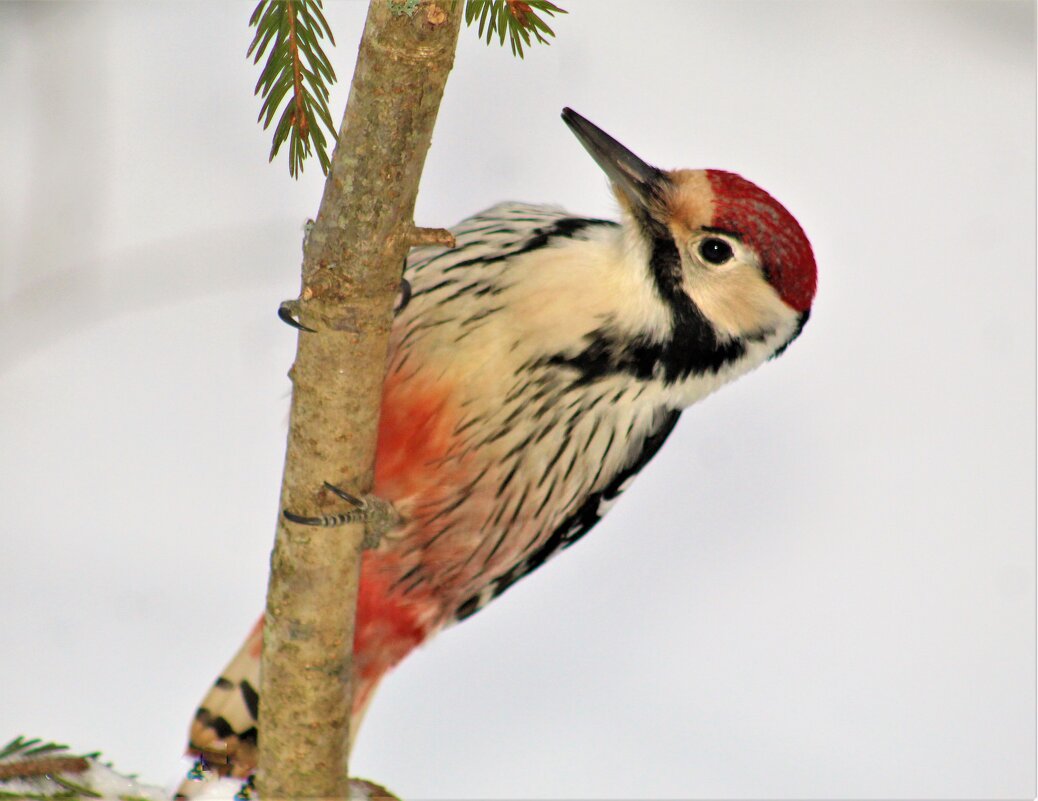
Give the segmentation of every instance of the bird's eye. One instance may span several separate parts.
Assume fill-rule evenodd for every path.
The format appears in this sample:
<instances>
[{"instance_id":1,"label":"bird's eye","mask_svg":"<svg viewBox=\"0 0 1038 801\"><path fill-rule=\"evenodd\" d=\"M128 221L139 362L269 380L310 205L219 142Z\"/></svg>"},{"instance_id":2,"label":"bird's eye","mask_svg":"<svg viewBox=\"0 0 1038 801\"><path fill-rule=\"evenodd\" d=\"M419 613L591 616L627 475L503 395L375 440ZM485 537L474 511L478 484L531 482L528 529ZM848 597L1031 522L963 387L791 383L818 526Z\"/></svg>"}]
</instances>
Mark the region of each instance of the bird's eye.
<instances>
[{"instance_id":1,"label":"bird's eye","mask_svg":"<svg viewBox=\"0 0 1038 801\"><path fill-rule=\"evenodd\" d=\"M699 252L704 261L717 265L723 264L731 259L734 256L732 248L729 243L720 238L710 237L703 240L699 246Z\"/></svg>"}]
</instances>

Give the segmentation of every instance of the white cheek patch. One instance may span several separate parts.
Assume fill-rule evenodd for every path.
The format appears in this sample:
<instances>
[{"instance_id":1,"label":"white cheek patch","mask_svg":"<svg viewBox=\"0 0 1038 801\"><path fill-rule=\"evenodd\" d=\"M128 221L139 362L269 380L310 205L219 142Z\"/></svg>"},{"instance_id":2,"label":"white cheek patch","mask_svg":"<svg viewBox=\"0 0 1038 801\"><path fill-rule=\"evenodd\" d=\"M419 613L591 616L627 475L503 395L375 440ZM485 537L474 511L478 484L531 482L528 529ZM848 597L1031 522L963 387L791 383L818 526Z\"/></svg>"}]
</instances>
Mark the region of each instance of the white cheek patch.
<instances>
[{"instance_id":1,"label":"white cheek patch","mask_svg":"<svg viewBox=\"0 0 1038 801\"><path fill-rule=\"evenodd\" d=\"M690 296L703 313L721 333L733 338L745 336L775 329L796 314L782 299L756 268L744 263L738 263L731 267L709 268L693 264L685 264L685 286Z\"/></svg>"}]
</instances>

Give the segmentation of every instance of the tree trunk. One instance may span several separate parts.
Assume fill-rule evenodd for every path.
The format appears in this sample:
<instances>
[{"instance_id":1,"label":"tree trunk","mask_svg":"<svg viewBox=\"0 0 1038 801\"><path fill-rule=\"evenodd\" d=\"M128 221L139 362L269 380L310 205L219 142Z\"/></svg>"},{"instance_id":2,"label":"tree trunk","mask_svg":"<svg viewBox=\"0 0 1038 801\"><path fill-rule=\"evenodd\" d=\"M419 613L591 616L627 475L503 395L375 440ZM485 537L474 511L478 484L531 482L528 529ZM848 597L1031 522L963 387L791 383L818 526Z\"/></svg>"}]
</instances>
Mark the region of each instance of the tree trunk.
<instances>
[{"instance_id":1,"label":"tree trunk","mask_svg":"<svg viewBox=\"0 0 1038 801\"><path fill-rule=\"evenodd\" d=\"M463 3L450 0L424 0L420 3L371 0L349 97L320 208L304 249L299 319L316 333L300 332L292 376L293 392L281 507L312 517L344 511L344 502L320 488L325 480L359 494L371 488L381 390L393 304L408 249L422 237L412 220L418 185L446 79L453 62ZM291 524L279 515L268 593L262 663L258 786L262 799L347 798L355 607L358 587L362 525L316 528Z\"/></svg>"}]
</instances>

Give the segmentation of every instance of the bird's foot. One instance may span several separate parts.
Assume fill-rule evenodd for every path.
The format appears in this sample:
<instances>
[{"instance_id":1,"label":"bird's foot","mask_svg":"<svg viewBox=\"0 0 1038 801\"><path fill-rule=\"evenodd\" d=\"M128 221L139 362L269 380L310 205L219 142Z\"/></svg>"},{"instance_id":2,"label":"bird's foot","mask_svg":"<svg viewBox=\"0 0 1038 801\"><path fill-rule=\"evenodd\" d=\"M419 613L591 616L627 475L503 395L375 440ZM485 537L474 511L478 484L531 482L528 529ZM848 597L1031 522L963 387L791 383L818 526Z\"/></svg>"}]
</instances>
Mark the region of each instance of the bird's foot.
<instances>
[{"instance_id":1,"label":"bird's foot","mask_svg":"<svg viewBox=\"0 0 1038 801\"><path fill-rule=\"evenodd\" d=\"M299 515L287 509L282 511L286 519L296 524L325 527L335 527L359 522L365 525L365 535L361 545L366 549L377 548L385 534L401 523L402 517L392 504L372 494L357 497L328 482L324 482L324 488L356 507L351 511L334 515L311 517Z\"/></svg>"}]
</instances>

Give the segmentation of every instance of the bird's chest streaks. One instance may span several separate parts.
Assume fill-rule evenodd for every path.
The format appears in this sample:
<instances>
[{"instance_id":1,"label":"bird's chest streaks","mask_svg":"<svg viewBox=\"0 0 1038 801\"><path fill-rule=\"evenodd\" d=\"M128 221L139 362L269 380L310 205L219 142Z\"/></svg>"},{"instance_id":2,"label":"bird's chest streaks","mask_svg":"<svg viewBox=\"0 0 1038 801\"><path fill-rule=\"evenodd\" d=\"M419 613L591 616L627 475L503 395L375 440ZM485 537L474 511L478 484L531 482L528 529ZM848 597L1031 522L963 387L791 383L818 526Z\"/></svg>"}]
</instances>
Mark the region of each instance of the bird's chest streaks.
<instances>
[{"instance_id":1,"label":"bird's chest streaks","mask_svg":"<svg viewBox=\"0 0 1038 801\"><path fill-rule=\"evenodd\" d=\"M407 523L386 538L373 562L395 598L437 598L435 608L421 611L428 626L446 623L472 597L496 594L587 529L588 500L615 487L615 478L634 461L671 402L663 385L620 369L584 376L568 362L545 358L568 342L580 342L612 312L618 300L653 290L617 259L616 226L537 207L507 205L468 220L455 230L459 246L449 251L430 249L413 254L406 274L412 285L411 301L397 316L391 336L375 470L375 492L395 504ZM579 517L579 529L562 536L559 529Z\"/></svg>"},{"instance_id":2,"label":"bird's chest streaks","mask_svg":"<svg viewBox=\"0 0 1038 801\"><path fill-rule=\"evenodd\" d=\"M575 385L547 369L528 377L514 377L495 396L504 399L488 405L476 388L456 386L435 391L417 385L387 385L387 402L399 408L385 409L376 468L376 491L397 503L409 522L399 536L388 539L382 549L393 556L394 592L406 594L435 587L445 616L539 552L565 521L585 505L588 498L607 489L658 423L657 407L644 396L647 388L618 377L588 385Z\"/></svg>"}]
</instances>

